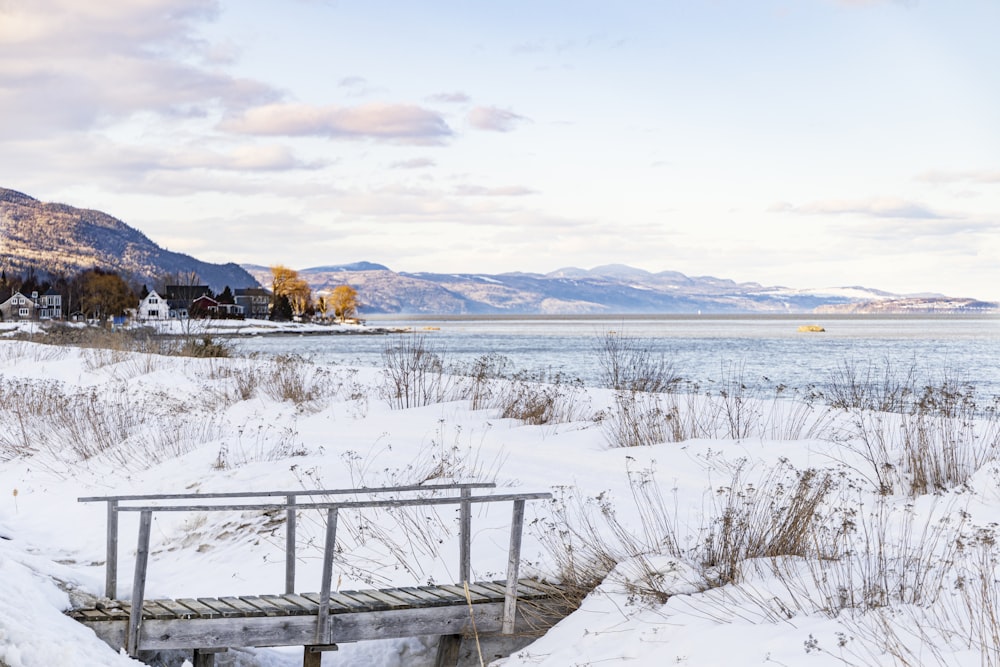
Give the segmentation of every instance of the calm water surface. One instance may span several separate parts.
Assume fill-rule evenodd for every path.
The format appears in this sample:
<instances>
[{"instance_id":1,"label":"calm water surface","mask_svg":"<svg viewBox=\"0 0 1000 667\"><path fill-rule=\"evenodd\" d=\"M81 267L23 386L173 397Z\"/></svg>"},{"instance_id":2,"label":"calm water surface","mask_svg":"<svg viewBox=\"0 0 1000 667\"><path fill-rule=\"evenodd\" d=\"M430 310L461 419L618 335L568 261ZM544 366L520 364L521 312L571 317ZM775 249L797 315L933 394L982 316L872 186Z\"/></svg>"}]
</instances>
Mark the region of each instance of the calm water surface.
<instances>
[{"instance_id":1,"label":"calm water surface","mask_svg":"<svg viewBox=\"0 0 1000 667\"><path fill-rule=\"evenodd\" d=\"M590 384L599 384L600 370L598 360L599 337L610 331L645 339L651 347L671 360L679 376L706 386L739 369L747 383L796 387L825 384L845 361L890 365L901 373L915 367L921 381L936 381L945 376L971 384L988 397L1000 395L1000 316L647 316L591 317L587 316L451 317L370 318L367 327L410 327L410 334L268 337L239 341L242 351L275 354L296 353L321 363L382 366L381 351L399 335L419 335L450 364L467 363L487 353L508 356L514 369L557 371ZM803 324L819 324L827 330L823 333L800 333L797 328Z\"/></svg>"}]
</instances>

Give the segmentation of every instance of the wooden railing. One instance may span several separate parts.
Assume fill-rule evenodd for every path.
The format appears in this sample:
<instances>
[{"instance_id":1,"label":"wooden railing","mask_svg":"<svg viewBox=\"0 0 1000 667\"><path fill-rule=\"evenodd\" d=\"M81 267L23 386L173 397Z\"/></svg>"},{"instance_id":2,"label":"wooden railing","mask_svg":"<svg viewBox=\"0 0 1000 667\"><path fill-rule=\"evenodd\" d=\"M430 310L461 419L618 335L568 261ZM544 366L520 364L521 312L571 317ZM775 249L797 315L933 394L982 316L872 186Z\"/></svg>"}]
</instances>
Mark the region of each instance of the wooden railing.
<instances>
[{"instance_id":1,"label":"wooden railing","mask_svg":"<svg viewBox=\"0 0 1000 667\"><path fill-rule=\"evenodd\" d=\"M149 554L150 533L153 512L266 511L285 509L286 514L285 575L285 593L295 593L295 566L296 512L306 510L327 511L327 523L315 645L331 644L328 620L337 524L340 510L429 506L459 504L459 570L462 583L469 583L471 570L471 507L475 503L513 502L502 629L505 634L513 632L516 609L516 597L525 501L552 498L550 493L526 493L474 495L473 490L495 488L493 483L436 484L372 488L192 494L167 494L127 495L78 498L80 502L107 502L107 555L105 593L108 598L116 599L119 531L119 512L139 512L139 526L126 647L132 656L137 652ZM284 502L225 504L129 504L136 502L178 503L182 501L226 500L248 498L283 498ZM458 496L398 498L377 498L381 495L417 491L458 491ZM368 500L299 502L301 496L336 496L341 495L366 495L376 497Z\"/></svg>"}]
</instances>

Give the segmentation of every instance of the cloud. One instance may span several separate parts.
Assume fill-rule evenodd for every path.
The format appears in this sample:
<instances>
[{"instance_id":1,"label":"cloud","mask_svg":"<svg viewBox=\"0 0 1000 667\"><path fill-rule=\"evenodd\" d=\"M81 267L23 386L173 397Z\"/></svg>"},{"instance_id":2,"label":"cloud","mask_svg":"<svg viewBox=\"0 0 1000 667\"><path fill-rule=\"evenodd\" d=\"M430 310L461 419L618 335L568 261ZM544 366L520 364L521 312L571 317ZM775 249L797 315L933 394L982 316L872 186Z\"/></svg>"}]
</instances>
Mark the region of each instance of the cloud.
<instances>
[{"instance_id":1,"label":"cloud","mask_svg":"<svg viewBox=\"0 0 1000 667\"><path fill-rule=\"evenodd\" d=\"M429 158L421 157L398 161L389 164L390 169L420 169L435 166L435 162Z\"/></svg>"},{"instance_id":2,"label":"cloud","mask_svg":"<svg viewBox=\"0 0 1000 667\"><path fill-rule=\"evenodd\" d=\"M338 86L346 88L357 88L366 86L367 82L365 78L358 76L350 76L342 78L338 81Z\"/></svg>"},{"instance_id":3,"label":"cloud","mask_svg":"<svg viewBox=\"0 0 1000 667\"><path fill-rule=\"evenodd\" d=\"M966 183L1000 184L1000 170L971 170L961 171L929 170L917 175L914 179L921 182L937 184Z\"/></svg>"},{"instance_id":4,"label":"cloud","mask_svg":"<svg viewBox=\"0 0 1000 667\"><path fill-rule=\"evenodd\" d=\"M456 91L457 92L440 93L429 96L427 100L432 102L453 103L457 104L470 102L471 98L466 94L462 92Z\"/></svg>"},{"instance_id":5,"label":"cloud","mask_svg":"<svg viewBox=\"0 0 1000 667\"><path fill-rule=\"evenodd\" d=\"M536 194L538 191L522 186L511 186L489 187L470 185L461 185L455 188L455 194L463 196L522 196Z\"/></svg>"},{"instance_id":6,"label":"cloud","mask_svg":"<svg viewBox=\"0 0 1000 667\"><path fill-rule=\"evenodd\" d=\"M480 106L471 110L468 115L468 121L475 128L486 131L507 132L512 131L519 122L527 119L511 111L494 107L484 107Z\"/></svg>"},{"instance_id":7,"label":"cloud","mask_svg":"<svg viewBox=\"0 0 1000 667\"><path fill-rule=\"evenodd\" d=\"M305 162L296 158L292 151L284 146L243 146L226 153L200 149L176 153L165 158L162 164L165 168L176 169L201 168L240 171L282 171L302 169L317 169L327 166L329 162Z\"/></svg>"},{"instance_id":8,"label":"cloud","mask_svg":"<svg viewBox=\"0 0 1000 667\"><path fill-rule=\"evenodd\" d=\"M863 200L836 200L816 201L796 206L786 202L777 202L767 209L771 212L784 212L807 215L856 215L877 218L894 218L928 220L955 218L957 216L940 214L923 204L896 198L870 198Z\"/></svg>"},{"instance_id":9,"label":"cloud","mask_svg":"<svg viewBox=\"0 0 1000 667\"><path fill-rule=\"evenodd\" d=\"M414 105L374 103L354 107L326 106L314 106L299 104L270 104L251 109L239 116L226 119L220 123L219 128L232 133L269 136L313 136L352 139L364 138L397 143L423 144L440 143L454 134L440 114Z\"/></svg>"},{"instance_id":10,"label":"cloud","mask_svg":"<svg viewBox=\"0 0 1000 667\"><path fill-rule=\"evenodd\" d=\"M77 2L73 0L33 0L29 2L0 3L0 135L19 138L51 136L55 132L89 130L144 112L173 117L198 117L217 106L232 111L278 99L279 91L263 83L233 76L218 69L220 49L197 36L201 24L214 19L218 11L217 3L203 0L103 0L99 2Z\"/></svg>"}]
</instances>

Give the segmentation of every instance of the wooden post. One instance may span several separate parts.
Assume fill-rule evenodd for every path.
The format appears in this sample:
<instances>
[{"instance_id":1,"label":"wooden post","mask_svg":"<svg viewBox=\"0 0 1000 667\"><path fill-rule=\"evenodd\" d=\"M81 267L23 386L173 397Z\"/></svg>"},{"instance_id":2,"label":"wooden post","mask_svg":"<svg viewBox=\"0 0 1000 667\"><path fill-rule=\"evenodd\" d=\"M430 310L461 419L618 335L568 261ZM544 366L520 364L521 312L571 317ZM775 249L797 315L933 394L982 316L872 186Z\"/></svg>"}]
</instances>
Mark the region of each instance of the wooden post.
<instances>
[{"instance_id":1,"label":"wooden post","mask_svg":"<svg viewBox=\"0 0 1000 667\"><path fill-rule=\"evenodd\" d=\"M460 506L460 528L459 532L460 542L460 583L470 583L471 565L471 503L468 501L471 497L471 489L467 488L461 488L461 495L462 500Z\"/></svg>"},{"instance_id":2,"label":"wooden post","mask_svg":"<svg viewBox=\"0 0 1000 667\"><path fill-rule=\"evenodd\" d=\"M296 495L288 495L286 498L287 507L286 512L286 557L285 580L285 593L290 594L295 593L295 567L296 533Z\"/></svg>"},{"instance_id":3,"label":"wooden post","mask_svg":"<svg viewBox=\"0 0 1000 667\"><path fill-rule=\"evenodd\" d=\"M455 667L458 663L460 656L460 652L462 639L462 635L443 635L439 639L435 662L435 667Z\"/></svg>"},{"instance_id":4,"label":"wooden post","mask_svg":"<svg viewBox=\"0 0 1000 667\"><path fill-rule=\"evenodd\" d=\"M522 533L525 503L525 499L515 499L513 508L507 576L502 627L502 634L513 634L516 612L516 603Z\"/></svg>"},{"instance_id":5,"label":"wooden post","mask_svg":"<svg viewBox=\"0 0 1000 667\"><path fill-rule=\"evenodd\" d=\"M310 645L304 647L303 658L303 667L321 667L322 661L322 656L324 652L336 651L340 648L334 644L321 646Z\"/></svg>"},{"instance_id":6,"label":"wooden post","mask_svg":"<svg viewBox=\"0 0 1000 667\"><path fill-rule=\"evenodd\" d=\"M135 657L139 650L139 637L141 626L144 591L148 561L151 526L152 510L142 510L140 514L140 522L136 556L128 630L126 638L126 650L130 656Z\"/></svg>"},{"instance_id":7,"label":"wooden post","mask_svg":"<svg viewBox=\"0 0 1000 667\"><path fill-rule=\"evenodd\" d=\"M106 563L105 596L110 599L116 599L117 593L117 566L118 544L118 500L108 500L107 505Z\"/></svg>"},{"instance_id":8,"label":"wooden post","mask_svg":"<svg viewBox=\"0 0 1000 667\"><path fill-rule=\"evenodd\" d=\"M330 644L330 638L327 636L330 598L332 585L333 558L335 547L337 522L338 518L338 507L333 507L328 510L327 528L325 544L319 607L315 637L315 644L320 645Z\"/></svg>"}]
</instances>

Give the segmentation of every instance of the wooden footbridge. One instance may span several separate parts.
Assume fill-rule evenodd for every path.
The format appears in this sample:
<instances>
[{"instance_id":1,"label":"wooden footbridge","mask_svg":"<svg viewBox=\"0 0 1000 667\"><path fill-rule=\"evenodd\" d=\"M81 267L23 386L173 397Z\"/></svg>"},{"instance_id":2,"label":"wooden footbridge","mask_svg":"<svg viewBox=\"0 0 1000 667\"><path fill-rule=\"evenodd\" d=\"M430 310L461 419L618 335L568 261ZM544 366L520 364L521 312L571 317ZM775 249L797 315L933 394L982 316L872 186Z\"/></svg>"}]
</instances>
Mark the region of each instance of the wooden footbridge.
<instances>
[{"instance_id":1,"label":"wooden footbridge","mask_svg":"<svg viewBox=\"0 0 1000 667\"><path fill-rule=\"evenodd\" d=\"M193 649L195 667L212 667L215 654L236 647L304 646L303 667L319 667L323 651L337 650L337 643L428 635L440 635L437 663L440 667L457 663L463 636L479 639L497 635L538 634L568 612L558 587L518 578L525 501L551 498L548 493L483 493L494 484L467 483L351 489L246 493L127 495L79 498L81 502L106 502L107 510L106 598L91 607L71 610L68 615L92 628L98 636L116 649L123 648L134 657L142 650ZM146 600L145 595L152 517L156 512L268 512L285 510L285 578L283 594ZM459 582L452 585L415 586L374 590L333 591L332 581L339 512L352 509L413 507L457 505L459 510ZM471 582L471 521L473 504L512 502L513 506L506 580ZM326 529L321 582L314 592L296 593L296 517L303 511L326 512ZM117 599L118 521L122 511L140 514L135 566L130 598Z\"/></svg>"}]
</instances>

